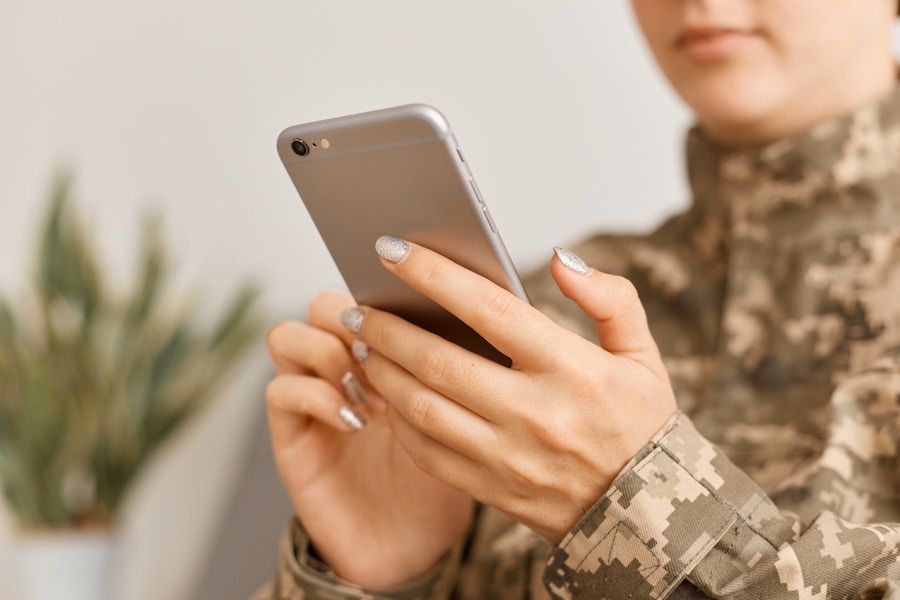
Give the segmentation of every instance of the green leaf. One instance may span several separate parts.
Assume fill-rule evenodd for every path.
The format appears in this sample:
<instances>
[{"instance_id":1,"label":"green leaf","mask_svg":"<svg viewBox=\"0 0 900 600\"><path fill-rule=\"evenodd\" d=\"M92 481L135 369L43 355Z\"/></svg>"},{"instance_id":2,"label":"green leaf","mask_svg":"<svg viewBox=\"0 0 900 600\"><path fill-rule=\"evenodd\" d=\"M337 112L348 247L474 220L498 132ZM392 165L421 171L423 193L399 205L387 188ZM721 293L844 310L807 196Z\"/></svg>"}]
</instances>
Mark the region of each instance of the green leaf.
<instances>
[{"instance_id":1,"label":"green leaf","mask_svg":"<svg viewBox=\"0 0 900 600\"><path fill-rule=\"evenodd\" d=\"M143 324L149 316L161 289L161 283L166 271L166 263L161 231L161 221L158 215L153 215L145 220L142 232L141 255L138 281L136 289L126 313L126 322L131 330Z\"/></svg>"},{"instance_id":2,"label":"green leaf","mask_svg":"<svg viewBox=\"0 0 900 600\"><path fill-rule=\"evenodd\" d=\"M260 292L257 287L248 285L239 290L238 294L224 313L210 338L209 351L228 350L232 345L241 347L245 345L245 334L249 325L253 329L258 329L259 323L255 320L259 318L255 311Z\"/></svg>"},{"instance_id":3,"label":"green leaf","mask_svg":"<svg viewBox=\"0 0 900 600\"><path fill-rule=\"evenodd\" d=\"M55 180L43 235L40 246L37 281L44 305L49 305L55 298L62 298L72 303L81 314L83 323L88 323L101 300L101 294L98 267L83 226L68 208L72 176L62 173Z\"/></svg>"},{"instance_id":4,"label":"green leaf","mask_svg":"<svg viewBox=\"0 0 900 600\"><path fill-rule=\"evenodd\" d=\"M12 409L18 396L19 379L22 369L22 360L18 327L13 311L5 300L0 296L0 441L7 428L5 421L11 418L3 411Z\"/></svg>"},{"instance_id":5,"label":"green leaf","mask_svg":"<svg viewBox=\"0 0 900 600\"><path fill-rule=\"evenodd\" d=\"M16 318L12 309L7 300L0 295L0 346L9 347L17 345L19 332Z\"/></svg>"}]
</instances>

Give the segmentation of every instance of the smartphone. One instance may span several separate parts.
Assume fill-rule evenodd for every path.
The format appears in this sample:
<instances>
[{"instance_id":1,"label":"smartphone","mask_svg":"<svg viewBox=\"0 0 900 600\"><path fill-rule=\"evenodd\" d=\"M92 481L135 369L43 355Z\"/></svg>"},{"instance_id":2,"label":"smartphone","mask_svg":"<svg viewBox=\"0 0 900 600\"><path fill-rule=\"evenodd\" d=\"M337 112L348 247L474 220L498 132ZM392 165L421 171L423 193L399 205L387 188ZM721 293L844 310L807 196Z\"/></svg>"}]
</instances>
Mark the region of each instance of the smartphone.
<instances>
[{"instance_id":1,"label":"smartphone","mask_svg":"<svg viewBox=\"0 0 900 600\"><path fill-rule=\"evenodd\" d=\"M394 313L457 344L508 366L510 361L464 323L384 269L373 249L378 236L391 235L425 246L500 285L527 302L528 297L448 123L439 111L429 105L413 104L288 127L277 139L278 155L356 302Z\"/></svg>"}]
</instances>

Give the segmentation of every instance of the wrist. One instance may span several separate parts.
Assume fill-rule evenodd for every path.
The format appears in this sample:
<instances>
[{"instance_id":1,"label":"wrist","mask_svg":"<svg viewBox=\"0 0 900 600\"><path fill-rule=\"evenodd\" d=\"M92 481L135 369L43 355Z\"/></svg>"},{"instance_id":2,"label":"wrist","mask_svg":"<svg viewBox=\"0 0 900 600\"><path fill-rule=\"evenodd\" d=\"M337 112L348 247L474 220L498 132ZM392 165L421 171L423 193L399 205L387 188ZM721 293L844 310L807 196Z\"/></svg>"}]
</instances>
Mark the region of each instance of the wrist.
<instances>
[{"instance_id":1,"label":"wrist","mask_svg":"<svg viewBox=\"0 0 900 600\"><path fill-rule=\"evenodd\" d=\"M349 588L389 596L398 600L411 600L431 596L429 591L455 579L466 537L459 540L434 560L420 561L418 565L398 555L391 557L385 552L373 553L382 559L377 562L364 560L365 551L347 553L358 559L355 564L348 564L336 568L313 544L299 519L295 518L291 526L291 557L296 567L295 573L302 579L312 579L326 581ZM370 597L365 593L359 597Z\"/></svg>"}]
</instances>

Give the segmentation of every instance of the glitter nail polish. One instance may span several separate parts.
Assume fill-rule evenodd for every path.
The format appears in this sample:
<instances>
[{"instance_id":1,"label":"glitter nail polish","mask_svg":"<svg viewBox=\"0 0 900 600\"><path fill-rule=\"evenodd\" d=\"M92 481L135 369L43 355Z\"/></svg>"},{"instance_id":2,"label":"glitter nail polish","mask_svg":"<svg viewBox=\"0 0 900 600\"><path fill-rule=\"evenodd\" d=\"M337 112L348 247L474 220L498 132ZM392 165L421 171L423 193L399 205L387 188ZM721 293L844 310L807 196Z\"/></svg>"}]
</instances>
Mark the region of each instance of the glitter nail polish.
<instances>
[{"instance_id":1,"label":"glitter nail polish","mask_svg":"<svg viewBox=\"0 0 900 600\"><path fill-rule=\"evenodd\" d=\"M363 342L359 340L353 340L351 345L351 349L353 354L359 362L364 362L368 356L370 351L369 347Z\"/></svg>"},{"instance_id":2,"label":"glitter nail polish","mask_svg":"<svg viewBox=\"0 0 900 600\"><path fill-rule=\"evenodd\" d=\"M377 254L386 260L392 263L399 263L406 257L409 252L409 247L407 243L401 239L390 236L380 236L376 242L375 247Z\"/></svg>"},{"instance_id":3,"label":"glitter nail polish","mask_svg":"<svg viewBox=\"0 0 900 600\"><path fill-rule=\"evenodd\" d=\"M343 327L354 333L359 333L363 323L365 315L363 311L357 307L348 307L343 310L340 315L340 321Z\"/></svg>"},{"instance_id":4,"label":"glitter nail polish","mask_svg":"<svg viewBox=\"0 0 900 600\"><path fill-rule=\"evenodd\" d=\"M554 247L553 249L560 261L568 268L578 273L583 274L589 273L590 269L582 259L567 249L560 247Z\"/></svg>"},{"instance_id":5,"label":"glitter nail polish","mask_svg":"<svg viewBox=\"0 0 900 600\"><path fill-rule=\"evenodd\" d=\"M348 405L343 405L339 411L340 418L348 425L355 430L361 430L366 424L365 419L357 413Z\"/></svg>"},{"instance_id":6,"label":"glitter nail polish","mask_svg":"<svg viewBox=\"0 0 900 600\"><path fill-rule=\"evenodd\" d=\"M349 371L344 374L341 380L341 384L348 399L352 402L358 404L365 402L366 398L365 390L356 375L352 372Z\"/></svg>"}]
</instances>

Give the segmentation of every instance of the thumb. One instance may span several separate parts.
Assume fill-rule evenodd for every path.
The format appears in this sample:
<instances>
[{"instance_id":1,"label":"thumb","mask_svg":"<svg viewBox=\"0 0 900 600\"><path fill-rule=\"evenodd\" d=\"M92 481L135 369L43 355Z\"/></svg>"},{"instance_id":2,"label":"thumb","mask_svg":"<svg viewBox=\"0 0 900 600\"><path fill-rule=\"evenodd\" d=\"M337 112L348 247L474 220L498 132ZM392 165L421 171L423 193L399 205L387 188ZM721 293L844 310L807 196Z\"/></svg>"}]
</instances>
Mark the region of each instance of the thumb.
<instances>
[{"instance_id":1,"label":"thumb","mask_svg":"<svg viewBox=\"0 0 900 600\"><path fill-rule=\"evenodd\" d=\"M630 355L651 353L655 355L658 351L649 329L645 312L635 287L628 279L600 272L587 266L581 258L566 249L557 247L553 249L556 255L551 262L551 273L562 293L573 301L594 321L601 346L610 353Z\"/></svg>"}]
</instances>

